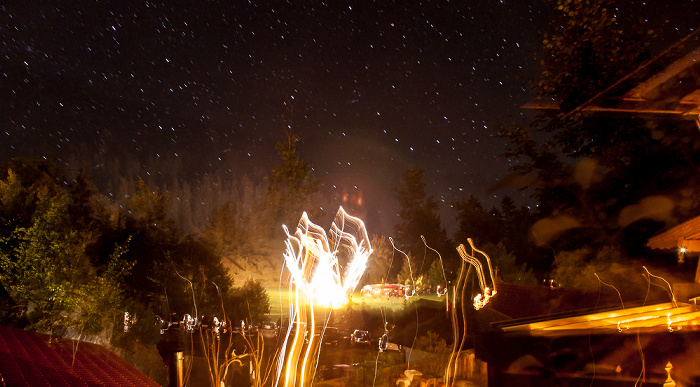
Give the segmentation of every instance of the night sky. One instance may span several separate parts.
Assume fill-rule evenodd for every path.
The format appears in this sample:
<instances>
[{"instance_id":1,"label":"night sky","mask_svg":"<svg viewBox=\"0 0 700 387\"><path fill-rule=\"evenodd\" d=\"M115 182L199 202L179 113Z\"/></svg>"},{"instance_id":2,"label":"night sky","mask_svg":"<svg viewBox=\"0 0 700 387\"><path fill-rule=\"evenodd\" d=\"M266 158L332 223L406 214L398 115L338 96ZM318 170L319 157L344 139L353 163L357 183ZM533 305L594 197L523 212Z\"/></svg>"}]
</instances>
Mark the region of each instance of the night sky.
<instances>
[{"instance_id":1,"label":"night sky","mask_svg":"<svg viewBox=\"0 0 700 387\"><path fill-rule=\"evenodd\" d=\"M526 193L487 190L508 173L511 161L498 156L505 150L505 141L496 137L495 122L527 121L529 113L518 108L535 95L526 84L538 71L536 52L543 33L550 31L551 11L540 1L493 0L427 1L223 1L53 1L13 0L0 6L0 163L17 156L55 156L70 169L92 151L93 169L115 160L114 148L143 160L159 159L187 167L182 179L195 180L205 174L242 175L260 180L278 161L274 147L290 124L300 138L299 153L314 169L314 177L323 181L322 192L338 206L341 197L361 195L370 233L389 233L399 216L391 188L399 184L401 172L410 167L424 166L430 193L443 202L443 222L450 226L449 203L472 194L491 206L508 194L522 204ZM664 48L700 26L700 5L693 1L635 1L619 6L620 20L645 19L651 28L664 28L658 46Z\"/></svg>"}]
</instances>

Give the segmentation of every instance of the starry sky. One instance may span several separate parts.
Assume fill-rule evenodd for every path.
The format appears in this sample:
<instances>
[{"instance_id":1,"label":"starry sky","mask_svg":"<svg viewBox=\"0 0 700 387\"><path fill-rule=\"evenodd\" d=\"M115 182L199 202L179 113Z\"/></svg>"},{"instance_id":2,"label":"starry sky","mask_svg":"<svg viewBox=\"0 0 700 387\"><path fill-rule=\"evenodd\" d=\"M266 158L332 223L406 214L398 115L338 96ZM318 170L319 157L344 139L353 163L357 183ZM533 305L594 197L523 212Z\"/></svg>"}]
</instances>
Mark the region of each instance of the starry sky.
<instances>
[{"instance_id":1,"label":"starry sky","mask_svg":"<svg viewBox=\"0 0 700 387\"><path fill-rule=\"evenodd\" d=\"M527 122L530 113L519 108L535 95L526 84L538 71L537 51L543 33L551 31L551 10L539 0L413 1L239 1L87 0L53 1L13 0L0 6L0 163L17 156L55 156L70 169L89 152L95 165L111 162L121 154L187 166L181 179L196 179L206 174L241 175L261 180L277 162L274 145L290 126L299 137L299 155L314 168L313 176L323 181L321 191L338 206L344 197L361 197L369 231L390 234L399 212L391 188L397 186L405 168L423 166L430 194L443 203L442 218L450 229L450 202L473 195L492 206L507 194L524 204L526 193L489 190L516 160L504 160L505 140L498 138L495 123ZM621 2L619 19L644 20L652 28L664 27L658 46L664 48L692 31L700 15L697 1L632 1Z\"/></svg>"}]
</instances>

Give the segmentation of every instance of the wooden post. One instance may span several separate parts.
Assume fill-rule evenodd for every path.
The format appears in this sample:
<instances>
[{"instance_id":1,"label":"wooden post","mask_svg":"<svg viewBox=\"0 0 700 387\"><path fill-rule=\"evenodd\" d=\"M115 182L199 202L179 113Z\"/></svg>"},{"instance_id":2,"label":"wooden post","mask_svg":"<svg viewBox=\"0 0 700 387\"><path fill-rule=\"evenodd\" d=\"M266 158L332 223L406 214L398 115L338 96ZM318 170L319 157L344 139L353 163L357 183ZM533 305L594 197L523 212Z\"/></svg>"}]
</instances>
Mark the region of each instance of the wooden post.
<instances>
[{"instance_id":1,"label":"wooden post","mask_svg":"<svg viewBox=\"0 0 700 387\"><path fill-rule=\"evenodd\" d=\"M169 387L183 387L184 381L183 375L184 361L184 355L182 351L174 351L172 354L170 369L170 380Z\"/></svg>"}]
</instances>

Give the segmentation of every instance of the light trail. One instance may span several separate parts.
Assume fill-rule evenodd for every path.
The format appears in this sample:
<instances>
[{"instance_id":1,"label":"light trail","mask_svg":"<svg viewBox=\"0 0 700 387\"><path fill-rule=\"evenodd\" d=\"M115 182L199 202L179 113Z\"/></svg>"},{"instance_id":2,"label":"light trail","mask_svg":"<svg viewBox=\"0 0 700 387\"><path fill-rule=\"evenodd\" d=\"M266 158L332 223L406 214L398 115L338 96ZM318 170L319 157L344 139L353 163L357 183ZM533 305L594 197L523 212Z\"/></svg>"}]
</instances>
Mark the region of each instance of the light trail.
<instances>
[{"instance_id":1,"label":"light trail","mask_svg":"<svg viewBox=\"0 0 700 387\"><path fill-rule=\"evenodd\" d=\"M474 242L471 238L467 238L467 241L473 250L469 254L463 244L457 245L457 251L462 258L462 262L460 266L459 276L455 285L452 290L452 307L450 308L450 313L452 324L452 350L443 377L445 384L448 386L457 379L457 363L459 359L459 353L464 345L467 335L467 317L464 302L464 295L468 278L473 268L479 281L479 287L482 291L474 297L473 302L474 309L478 310L486 306L492 297L496 295L496 282L491 265L491 258L484 252L478 249L474 246ZM458 310L461 310L462 328L461 340L459 340L460 335L459 328ZM464 274L468 263L470 269ZM488 269L488 273L483 270L485 265ZM456 307L459 300L460 308ZM449 294L446 299L449 304ZM482 257L477 259L477 254Z\"/></svg>"},{"instance_id":2,"label":"light trail","mask_svg":"<svg viewBox=\"0 0 700 387\"><path fill-rule=\"evenodd\" d=\"M618 289L614 286L601 280L598 274L596 273L594 273L594 275L598 280L600 283L610 287L614 289L617 293L621 303L622 309L625 309L624 303L622 298L621 294Z\"/></svg>"},{"instance_id":3,"label":"light trail","mask_svg":"<svg viewBox=\"0 0 700 387\"><path fill-rule=\"evenodd\" d=\"M464 296L468 275L472 268L473 268L477 276L480 288L482 293L476 295L473 300L473 307L478 310L484 307L496 293L496 285L491 263L490 258L486 253L476 248L471 238L467 238L468 242L473 252L468 253L464 245L460 244L456 249L462 258L460 273L456 284L453 289L452 298L451 318L453 330L453 347L443 377L446 385L450 385L456 379L457 373L457 364L459 357L459 353L465 342L467 331L467 322L464 304ZM463 328L462 337L458 345L459 331L458 309L461 309L461 315ZM467 264L471 265L466 274L464 272ZM461 308L457 308L457 300L459 300ZM483 270L485 265L488 269L488 273ZM477 259L477 254L482 257Z\"/></svg>"},{"instance_id":4,"label":"light trail","mask_svg":"<svg viewBox=\"0 0 700 387\"><path fill-rule=\"evenodd\" d=\"M436 290L436 294L439 296L443 295L447 292L447 288L448 286L445 271L443 262L441 254L435 249L429 246L426 241L425 237L421 234L421 238L426 248L427 248L436 253L440 262L441 267L444 281L444 285L443 292L441 295L439 287Z\"/></svg>"},{"instance_id":5,"label":"light trail","mask_svg":"<svg viewBox=\"0 0 700 387\"><path fill-rule=\"evenodd\" d=\"M474 267L482 293L476 295L473 301L474 308L477 310L483 308L496 293L496 287L490 257L485 253L475 248L472 238L468 238L468 242L472 249L472 254L468 254L463 244L460 244L457 248L458 252L464 261L470 264ZM488 268L488 278L490 283L486 282L487 274L484 270L484 264L477 258L475 253L479 253L483 258Z\"/></svg>"},{"instance_id":6,"label":"light trail","mask_svg":"<svg viewBox=\"0 0 700 387\"><path fill-rule=\"evenodd\" d=\"M645 271L647 275L647 279L651 285L651 277L657 278L663 281L669 289L664 288L669 294L671 298L672 303L675 309L678 309L678 306L676 298L672 288L669 282L663 278L659 276L653 274L644 266L642 266ZM669 332L674 332L674 330L682 330L682 326L679 326L675 329L674 329L672 325L674 322L672 318L672 314L669 312L667 315L667 325ZM675 322L680 322L682 318L677 317Z\"/></svg>"},{"instance_id":7,"label":"light trail","mask_svg":"<svg viewBox=\"0 0 700 387\"><path fill-rule=\"evenodd\" d=\"M406 261L408 265L411 282L412 285L410 293L410 295L408 291L404 292L405 298L409 298L413 296L415 292L415 287L416 287L413 275L412 268L410 261L409 255L403 251L397 248L394 243L393 238L389 237L389 240L391 244L394 251L397 251L403 255L406 259Z\"/></svg>"},{"instance_id":8,"label":"light trail","mask_svg":"<svg viewBox=\"0 0 700 387\"><path fill-rule=\"evenodd\" d=\"M372 250L364 223L358 218L349 216L341 206L330 229L330 240L327 236L325 230L310 221L305 211L302 216L294 236L284 227L287 236L285 257L285 266L292 278L292 282L318 306L337 308L346 304L348 297L355 289L366 269L368 258ZM347 265L342 278L340 268L339 257L347 259Z\"/></svg>"},{"instance_id":9,"label":"light trail","mask_svg":"<svg viewBox=\"0 0 700 387\"><path fill-rule=\"evenodd\" d=\"M624 330L629 330L631 326L636 327L637 345L641 363L641 370L634 386L640 385L640 380L643 384L646 379L646 365L644 351L641 342L639 328L645 322L650 325L656 325L664 316L667 329L671 332L681 330L682 326L678 325L674 330L673 323L681 323L680 315L674 322L671 312L666 312L663 316L655 313L639 316L635 316L629 319L622 320L617 322L617 328L620 333ZM648 282L647 294L643 303L646 304L646 300L648 296L650 286L652 285L651 278L656 278L662 280L669 289L663 288L669 293L674 310L679 310L675 295L670 284L662 277L654 275L644 266L642 267L646 273L645 277ZM602 281L596 272L594 274L601 283L611 287L616 290L622 304L624 310L624 304L619 290L613 286Z\"/></svg>"},{"instance_id":10,"label":"light trail","mask_svg":"<svg viewBox=\"0 0 700 387\"><path fill-rule=\"evenodd\" d=\"M443 378L446 384L450 385L452 381L456 379L457 368L456 370L457 355L466 340L466 332L467 328L466 323L466 314L463 305L463 296L460 296L460 301L462 313L463 329L461 341L458 342L459 335L459 323L456 306L457 298L457 294L462 295L464 286L468 272L465 274L466 261L462 260L460 267L460 273L456 284L453 288L452 295L452 307L450 311L451 322L453 334L453 345ZM450 298L450 294L447 294L446 299Z\"/></svg>"},{"instance_id":11,"label":"light trail","mask_svg":"<svg viewBox=\"0 0 700 387\"><path fill-rule=\"evenodd\" d=\"M411 286L410 293L407 288L404 292L405 299L412 297L415 293L415 289L416 287L413 275L412 268L409 255L403 251L397 248L394 243L393 238L389 237L389 240L392 246L393 250L397 251L403 255L406 259L407 264L409 269L409 273L411 281ZM418 314L418 308L415 308L416 320L416 327L412 343L411 348L413 348L417 339L418 335L418 327L419 323ZM410 369L410 360L407 360L407 369Z\"/></svg>"},{"instance_id":12,"label":"light trail","mask_svg":"<svg viewBox=\"0 0 700 387\"><path fill-rule=\"evenodd\" d=\"M294 234L290 234L287 227L283 226L287 238L284 256L285 268L290 274L289 292L295 296L290 298L290 319L295 327L293 340L289 341L293 326L289 325L280 353L276 384L277 386L284 367L285 387L308 385L310 381L307 376L314 361L312 354L317 347L316 362L321 348L318 342L323 335L321 331L317 340L314 313L315 306L333 309L341 307L347 303L348 297L355 289L365 271L372 250L367 232L363 221L347 214L340 206L328 234L322 228L310 221L306 212L303 213ZM310 334L306 343L307 330Z\"/></svg>"},{"instance_id":13,"label":"light trail","mask_svg":"<svg viewBox=\"0 0 700 387\"><path fill-rule=\"evenodd\" d=\"M651 277L657 278L661 280L665 283L668 288L667 290L671 298L671 300L675 307L677 307L677 303L675 295L673 292L672 288L668 281L667 281L663 278L662 277L651 274L648 269L644 266L642 266L646 273L649 277L647 278L650 283L651 283Z\"/></svg>"}]
</instances>

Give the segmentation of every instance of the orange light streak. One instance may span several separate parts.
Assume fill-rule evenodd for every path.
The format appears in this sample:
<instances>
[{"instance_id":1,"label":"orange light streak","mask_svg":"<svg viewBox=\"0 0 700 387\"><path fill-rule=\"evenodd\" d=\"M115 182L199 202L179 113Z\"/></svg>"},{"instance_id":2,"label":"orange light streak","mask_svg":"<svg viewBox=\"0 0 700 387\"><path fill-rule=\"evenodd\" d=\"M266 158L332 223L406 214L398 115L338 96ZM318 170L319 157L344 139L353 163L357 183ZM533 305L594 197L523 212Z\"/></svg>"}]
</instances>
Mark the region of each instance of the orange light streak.
<instances>
[{"instance_id":1,"label":"orange light streak","mask_svg":"<svg viewBox=\"0 0 700 387\"><path fill-rule=\"evenodd\" d=\"M456 379L457 369L456 363L458 359L460 350L465 344L467 333L467 322L464 304L464 295L466 284L466 280L471 269L473 267L477 276L482 293L473 298L473 307L478 310L484 307L496 293L496 286L491 263L490 258L486 253L477 249L474 244L472 239L468 237L468 242L473 250L470 255L462 243L456 248L462 259L459 277L456 284L453 288L452 299L451 318L453 330L453 347L443 377L446 385L450 385ZM461 340L458 345L459 332L458 330L459 322L457 314L459 308L461 310L461 314L463 330L461 336ZM471 265L469 271L465 274L465 269L467 264ZM458 308L456 303L459 298L462 307ZM484 270L484 265L483 260L488 268L488 274ZM476 253L481 254L481 259L477 258Z\"/></svg>"},{"instance_id":2,"label":"orange light streak","mask_svg":"<svg viewBox=\"0 0 700 387\"><path fill-rule=\"evenodd\" d=\"M292 326L288 328L280 353L280 358L279 367L284 363L285 387L308 385L309 371L313 363L312 356L317 347L316 357L320 352L320 346L316 345L314 306L327 307L331 309L343 306L354 291L366 268L368 258L372 251L368 235L363 222L358 218L350 216L340 207L327 236L324 229L310 221L306 212L303 213L294 234L290 234L286 226L282 226L287 235L286 248L284 255L285 268L290 274L290 294L295 294L290 299L290 313L296 326L293 341L289 342ZM346 263L341 277L341 261ZM305 343L307 328L310 333L308 341ZM278 369L278 384L281 369Z\"/></svg>"},{"instance_id":3,"label":"orange light streak","mask_svg":"<svg viewBox=\"0 0 700 387\"><path fill-rule=\"evenodd\" d=\"M293 282L318 306L337 308L343 306L347 301L347 296L353 292L365 270L369 256L372 250L364 223L358 218L349 216L341 206L330 229L330 240L327 236L325 230L310 221L305 211L293 236L284 226L288 238L286 242L287 249L284 255L286 269L290 272ZM346 258L348 263L342 277L340 271L339 256Z\"/></svg>"},{"instance_id":4,"label":"orange light streak","mask_svg":"<svg viewBox=\"0 0 700 387\"><path fill-rule=\"evenodd\" d=\"M484 307L492 297L496 295L496 287L490 257L485 253L477 249L476 248L471 238L467 238L472 250L472 254L468 254L463 244L461 244L456 248L463 260L470 264L474 267L482 293L476 295L473 301L474 308L478 310ZM475 252L480 254L488 267L488 278L492 287L491 289L486 282L487 275L484 270L484 266L480 260L476 256Z\"/></svg>"}]
</instances>

